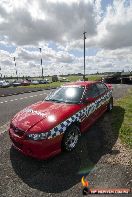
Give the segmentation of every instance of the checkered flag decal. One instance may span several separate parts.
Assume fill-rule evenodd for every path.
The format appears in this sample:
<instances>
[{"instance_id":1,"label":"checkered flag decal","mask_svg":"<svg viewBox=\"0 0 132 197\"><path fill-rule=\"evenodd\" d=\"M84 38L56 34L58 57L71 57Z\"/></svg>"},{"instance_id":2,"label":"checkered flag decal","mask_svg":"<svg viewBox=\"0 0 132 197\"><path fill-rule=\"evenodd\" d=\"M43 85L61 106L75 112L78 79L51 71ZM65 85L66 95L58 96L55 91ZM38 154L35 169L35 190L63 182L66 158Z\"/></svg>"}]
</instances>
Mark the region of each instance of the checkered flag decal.
<instances>
[{"instance_id":1,"label":"checkered flag decal","mask_svg":"<svg viewBox=\"0 0 132 197\"><path fill-rule=\"evenodd\" d=\"M81 122L92 113L98 108L105 103L109 101L109 100L112 95L112 91L109 91L108 93L97 100L96 101L85 108L81 110L63 122L58 125L48 132L48 139L50 139L59 135L60 135L66 131L67 127L71 125L74 122Z\"/></svg>"}]
</instances>

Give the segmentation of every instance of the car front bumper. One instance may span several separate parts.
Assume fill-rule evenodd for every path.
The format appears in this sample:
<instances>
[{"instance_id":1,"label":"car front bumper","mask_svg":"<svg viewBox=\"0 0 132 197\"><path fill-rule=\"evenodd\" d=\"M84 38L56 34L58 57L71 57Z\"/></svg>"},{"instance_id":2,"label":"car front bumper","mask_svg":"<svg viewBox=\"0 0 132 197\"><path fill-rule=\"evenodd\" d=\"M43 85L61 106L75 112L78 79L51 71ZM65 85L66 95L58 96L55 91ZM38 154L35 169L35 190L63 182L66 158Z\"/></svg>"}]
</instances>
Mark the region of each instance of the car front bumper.
<instances>
[{"instance_id":1,"label":"car front bumper","mask_svg":"<svg viewBox=\"0 0 132 197\"><path fill-rule=\"evenodd\" d=\"M14 147L19 151L25 155L28 156L38 159L44 159L44 160L54 156L57 154L59 154L61 151L61 143L63 135L60 135L51 139L41 140L37 141L31 140L28 139L28 140L23 137L19 137L18 134L17 136L11 127L9 130L9 135Z\"/></svg>"}]
</instances>

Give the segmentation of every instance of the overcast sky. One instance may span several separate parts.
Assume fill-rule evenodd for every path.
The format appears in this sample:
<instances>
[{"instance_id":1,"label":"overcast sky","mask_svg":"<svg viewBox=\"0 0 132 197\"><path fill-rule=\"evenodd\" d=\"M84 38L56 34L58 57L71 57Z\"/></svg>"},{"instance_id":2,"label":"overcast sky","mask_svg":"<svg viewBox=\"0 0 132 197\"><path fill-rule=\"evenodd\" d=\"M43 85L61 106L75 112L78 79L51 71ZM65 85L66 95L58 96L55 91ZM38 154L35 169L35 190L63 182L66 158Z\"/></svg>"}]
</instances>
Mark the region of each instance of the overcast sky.
<instances>
[{"instance_id":1,"label":"overcast sky","mask_svg":"<svg viewBox=\"0 0 132 197\"><path fill-rule=\"evenodd\" d=\"M132 71L132 0L21 0L0 0L0 68L1 68L0 72L4 75L15 76L15 69L13 57L16 57L16 62L19 76L28 75L34 76L41 75L41 71L40 60L42 55L43 63L44 75L63 74L83 72L83 34L84 28L87 33L86 36L86 73L92 73L110 71ZM43 48L40 55L39 47Z\"/></svg>"}]
</instances>

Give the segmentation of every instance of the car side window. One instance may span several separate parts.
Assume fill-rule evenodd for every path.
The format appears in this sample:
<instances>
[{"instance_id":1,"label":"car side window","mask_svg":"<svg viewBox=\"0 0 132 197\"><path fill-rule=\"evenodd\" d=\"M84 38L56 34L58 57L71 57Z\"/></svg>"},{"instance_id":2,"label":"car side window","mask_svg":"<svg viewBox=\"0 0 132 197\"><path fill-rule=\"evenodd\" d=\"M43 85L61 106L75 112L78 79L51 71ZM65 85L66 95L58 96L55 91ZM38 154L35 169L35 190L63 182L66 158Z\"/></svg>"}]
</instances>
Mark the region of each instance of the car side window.
<instances>
[{"instance_id":1,"label":"car side window","mask_svg":"<svg viewBox=\"0 0 132 197\"><path fill-rule=\"evenodd\" d=\"M103 94L108 90L106 86L102 83L98 83L96 84L99 91L100 96L102 94Z\"/></svg>"},{"instance_id":2,"label":"car side window","mask_svg":"<svg viewBox=\"0 0 132 197\"><path fill-rule=\"evenodd\" d=\"M91 97L96 98L98 95L99 97L99 92L96 86L97 85L91 85L86 91L85 98L87 98Z\"/></svg>"}]
</instances>

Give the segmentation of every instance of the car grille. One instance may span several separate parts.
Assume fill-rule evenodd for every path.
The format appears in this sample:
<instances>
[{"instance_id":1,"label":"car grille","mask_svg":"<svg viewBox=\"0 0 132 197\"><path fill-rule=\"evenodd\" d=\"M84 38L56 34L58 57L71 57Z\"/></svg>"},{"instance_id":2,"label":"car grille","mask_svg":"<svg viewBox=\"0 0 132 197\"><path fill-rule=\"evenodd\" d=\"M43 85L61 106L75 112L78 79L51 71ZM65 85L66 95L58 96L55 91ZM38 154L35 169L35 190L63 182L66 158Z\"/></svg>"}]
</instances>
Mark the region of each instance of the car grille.
<instances>
[{"instance_id":1,"label":"car grille","mask_svg":"<svg viewBox=\"0 0 132 197\"><path fill-rule=\"evenodd\" d=\"M16 127L12 124L10 124L10 128L13 129L14 133L20 137L22 137L25 133L26 132Z\"/></svg>"}]
</instances>

